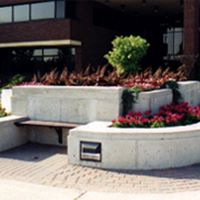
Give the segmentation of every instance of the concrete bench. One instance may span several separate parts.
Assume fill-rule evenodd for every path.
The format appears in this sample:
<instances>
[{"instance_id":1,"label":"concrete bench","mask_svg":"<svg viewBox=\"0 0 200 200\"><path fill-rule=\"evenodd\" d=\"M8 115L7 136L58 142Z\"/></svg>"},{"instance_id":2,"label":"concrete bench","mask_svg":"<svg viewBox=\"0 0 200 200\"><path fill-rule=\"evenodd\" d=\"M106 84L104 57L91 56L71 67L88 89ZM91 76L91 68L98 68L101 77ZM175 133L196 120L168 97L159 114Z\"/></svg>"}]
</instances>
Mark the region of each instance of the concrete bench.
<instances>
[{"instance_id":1,"label":"concrete bench","mask_svg":"<svg viewBox=\"0 0 200 200\"><path fill-rule=\"evenodd\" d=\"M63 128L65 128L70 129L75 128L82 124L80 124L64 122L45 121L36 120L32 120L28 118L21 120L14 123L17 126L24 126L41 127L54 128L56 132L58 135L58 141L61 145L63 141L62 140L62 132Z\"/></svg>"}]
</instances>

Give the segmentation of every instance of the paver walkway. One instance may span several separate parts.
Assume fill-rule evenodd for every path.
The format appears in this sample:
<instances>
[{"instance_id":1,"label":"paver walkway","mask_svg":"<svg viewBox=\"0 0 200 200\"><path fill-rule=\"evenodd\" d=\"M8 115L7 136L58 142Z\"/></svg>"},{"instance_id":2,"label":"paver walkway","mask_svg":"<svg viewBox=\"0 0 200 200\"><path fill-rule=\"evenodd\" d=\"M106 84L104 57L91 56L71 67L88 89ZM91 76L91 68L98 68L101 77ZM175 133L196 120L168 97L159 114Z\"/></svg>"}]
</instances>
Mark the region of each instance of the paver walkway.
<instances>
[{"instance_id":1,"label":"paver walkway","mask_svg":"<svg viewBox=\"0 0 200 200\"><path fill-rule=\"evenodd\" d=\"M200 191L200 165L196 165L188 167L174 169L162 170L140 171L109 171L78 166L73 166L68 164L66 150L64 148L33 144L28 144L21 147L6 152L0 153L0 179L12 180L40 184L50 186L54 186L62 188L74 188L85 191L102 192L140 193L170 193L181 192Z\"/></svg>"}]
</instances>

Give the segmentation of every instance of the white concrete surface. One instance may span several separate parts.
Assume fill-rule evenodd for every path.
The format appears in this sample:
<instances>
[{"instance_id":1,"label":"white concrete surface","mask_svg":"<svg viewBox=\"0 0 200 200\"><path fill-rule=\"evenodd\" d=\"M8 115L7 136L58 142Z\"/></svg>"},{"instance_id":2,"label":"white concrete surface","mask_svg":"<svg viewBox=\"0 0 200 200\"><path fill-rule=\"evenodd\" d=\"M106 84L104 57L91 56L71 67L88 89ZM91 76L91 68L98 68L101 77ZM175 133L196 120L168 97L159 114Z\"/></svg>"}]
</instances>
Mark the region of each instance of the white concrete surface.
<instances>
[{"instance_id":1,"label":"white concrete surface","mask_svg":"<svg viewBox=\"0 0 200 200\"><path fill-rule=\"evenodd\" d=\"M143 194L137 193L139 194L135 194L111 193L102 193L92 192L88 192L80 198L78 199L81 200L121 200L188 200L190 199L195 200L199 200L200 198L200 192L198 191L194 192L189 192L175 193L169 194L171 193L165 194L167 193L157 194Z\"/></svg>"},{"instance_id":2,"label":"white concrete surface","mask_svg":"<svg viewBox=\"0 0 200 200\"><path fill-rule=\"evenodd\" d=\"M132 110L133 111L140 112L144 112L150 110L154 113L158 112L159 108L164 105L166 105L172 103L173 98L172 93L173 92L169 89L159 89L161 90L156 90L144 92L140 92L137 99L136 98L136 103L133 103Z\"/></svg>"},{"instance_id":3,"label":"white concrete surface","mask_svg":"<svg viewBox=\"0 0 200 200\"><path fill-rule=\"evenodd\" d=\"M79 127L70 131L68 138L68 154L69 162L73 164L109 169L160 169L185 166L200 162L200 123L192 125L166 128L113 128L107 127L112 123L108 122L94 122L87 125ZM84 161L80 160L80 141L93 142L99 142L102 146L102 161L98 162Z\"/></svg>"},{"instance_id":4,"label":"white concrete surface","mask_svg":"<svg viewBox=\"0 0 200 200\"><path fill-rule=\"evenodd\" d=\"M0 199L3 200L19 200L17 199L24 200L65 200L105 200L145 200L186 200L190 199L195 200L200 200L200 191L196 191L188 192L187 191L179 193L137 193L136 194L130 193L110 193L102 192L82 191L78 189L60 188L53 187L40 185L29 183L11 180L6 180L0 179Z\"/></svg>"},{"instance_id":5,"label":"white concrete surface","mask_svg":"<svg viewBox=\"0 0 200 200\"><path fill-rule=\"evenodd\" d=\"M18 120L20 120L24 117L14 116L7 116L9 117L4 117L0 118L0 151L4 151L21 145L26 143L28 140L26 129L22 128L19 128L14 125L14 122Z\"/></svg>"},{"instance_id":6,"label":"white concrete surface","mask_svg":"<svg viewBox=\"0 0 200 200\"><path fill-rule=\"evenodd\" d=\"M63 142L61 145L58 141L58 135L55 129L54 128L32 127L27 128L27 132L29 137L29 141L33 142L34 143L43 144L47 144L59 146L67 146L67 141L69 129L63 129L63 135L62 140L63 138Z\"/></svg>"},{"instance_id":7,"label":"white concrete surface","mask_svg":"<svg viewBox=\"0 0 200 200\"><path fill-rule=\"evenodd\" d=\"M43 120L62 121L81 123L83 124L94 121L110 121L120 115L122 110L122 103L121 96L124 88L120 87L89 87L45 86L18 86L13 88L12 103L12 112L14 115L27 116L33 119ZM172 91L169 89L160 89L162 90L157 90L139 93L137 101L132 107L132 111L138 111L143 112L151 109L153 113L158 111L159 107L168 104L172 103ZM184 82L178 82L183 97L183 101L187 101L192 105L197 105L200 101L200 82L196 81L188 81ZM33 142L58 145L57 135L53 129L41 128L33 128L29 129L30 139ZM67 145L67 140L68 130L64 130L63 145ZM9 98L2 100L10 105ZM117 163L120 162L116 160Z\"/></svg>"},{"instance_id":8,"label":"white concrete surface","mask_svg":"<svg viewBox=\"0 0 200 200\"><path fill-rule=\"evenodd\" d=\"M27 116L33 119L74 122L79 123L86 123L97 120L111 120L121 114L121 96L124 88L118 87L92 87L54 86L18 86L13 88L12 107L12 113L16 115Z\"/></svg>"},{"instance_id":9,"label":"white concrete surface","mask_svg":"<svg viewBox=\"0 0 200 200\"><path fill-rule=\"evenodd\" d=\"M187 102L191 105L194 106L199 105L200 103L200 82L198 81L184 81L182 82L178 82L179 90L181 94L182 97L182 101Z\"/></svg>"},{"instance_id":10,"label":"white concrete surface","mask_svg":"<svg viewBox=\"0 0 200 200\"><path fill-rule=\"evenodd\" d=\"M11 180L0 180L0 199L3 200L74 200L80 196L82 192L82 191L74 189L64 189L53 187L40 185L22 182Z\"/></svg>"},{"instance_id":11,"label":"white concrete surface","mask_svg":"<svg viewBox=\"0 0 200 200\"><path fill-rule=\"evenodd\" d=\"M77 86L17 86L13 88L12 104L12 111L14 115L28 116L33 119L37 119L59 121L64 121L82 123L88 123L96 120L107 121L117 117L122 113L122 102L121 98L124 88L120 87L113 87ZM173 98L171 89L159 89L161 90L156 90L139 93L138 98L132 107L132 111L137 111L144 112L151 109L153 113L157 112L161 106L171 103ZM189 102L190 105L198 105L200 102L200 81L186 81L184 82L178 82L179 88L184 101Z\"/></svg>"},{"instance_id":12,"label":"white concrete surface","mask_svg":"<svg viewBox=\"0 0 200 200\"><path fill-rule=\"evenodd\" d=\"M1 106L5 109L7 113L11 113L12 109L11 111L11 101L12 93L12 89L3 89L1 92Z\"/></svg>"}]
</instances>

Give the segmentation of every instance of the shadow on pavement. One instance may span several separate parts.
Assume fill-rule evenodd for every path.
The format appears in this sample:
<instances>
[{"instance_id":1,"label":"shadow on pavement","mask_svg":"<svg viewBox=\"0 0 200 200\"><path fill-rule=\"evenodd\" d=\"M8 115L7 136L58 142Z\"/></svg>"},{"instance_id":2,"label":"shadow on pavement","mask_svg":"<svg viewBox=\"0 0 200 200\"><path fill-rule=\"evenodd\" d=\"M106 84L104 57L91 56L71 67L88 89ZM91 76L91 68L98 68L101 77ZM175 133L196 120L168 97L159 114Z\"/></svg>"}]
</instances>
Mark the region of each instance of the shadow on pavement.
<instances>
[{"instance_id":1,"label":"shadow on pavement","mask_svg":"<svg viewBox=\"0 0 200 200\"><path fill-rule=\"evenodd\" d=\"M23 161L32 162L38 162L46 159L57 154L66 154L67 157L67 151L65 147L60 147L48 145L44 145L31 143L28 143L24 145L10 150L6 151L0 153L0 158L11 159L19 160Z\"/></svg>"}]
</instances>

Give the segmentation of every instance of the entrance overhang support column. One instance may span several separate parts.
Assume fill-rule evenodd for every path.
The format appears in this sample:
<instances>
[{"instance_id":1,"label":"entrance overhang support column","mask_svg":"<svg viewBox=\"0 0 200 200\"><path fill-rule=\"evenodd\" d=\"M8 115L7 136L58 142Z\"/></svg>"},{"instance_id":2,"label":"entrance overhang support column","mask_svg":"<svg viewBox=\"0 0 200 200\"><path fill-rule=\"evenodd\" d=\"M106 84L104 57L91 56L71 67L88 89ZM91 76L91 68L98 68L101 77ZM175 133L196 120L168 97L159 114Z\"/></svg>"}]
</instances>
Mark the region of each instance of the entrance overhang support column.
<instances>
[{"instance_id":1,"label":"entrance overhang support column","mask_svg":"<svg viewBox=\"0 0 200 200\"><path fill-rule=\"evenodd\" d=\"M190 78L194 78L195 72L195 67L199 54L199 30L198 32L199 26L199 0L184 0L184 25L183 48L183 54L182 61L185 66L187 76Z\"/></svg>"}]
</instances>

